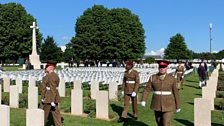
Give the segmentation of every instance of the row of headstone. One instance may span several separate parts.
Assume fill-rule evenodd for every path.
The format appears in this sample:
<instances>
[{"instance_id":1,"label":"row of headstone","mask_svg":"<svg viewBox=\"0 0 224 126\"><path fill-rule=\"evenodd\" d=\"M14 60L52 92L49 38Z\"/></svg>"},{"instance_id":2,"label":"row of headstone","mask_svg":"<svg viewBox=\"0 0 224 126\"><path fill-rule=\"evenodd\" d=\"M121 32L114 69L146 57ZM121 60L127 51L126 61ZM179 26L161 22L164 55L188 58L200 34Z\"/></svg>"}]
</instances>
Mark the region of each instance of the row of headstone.
<instances>
[{"instance_id":1,"label":"row of headstone","mask_svg":"<svg viewBox=\"0 0 224 126\"><path fill-rule=\"evenodd\" d=\"M26 112L26 126L44 126L44 111L41 109L27 109ZM10 107L6 105L0 105L0 126L10 126Z\"/></svg>"},{"instance_id":2,"label":"row of headstone","mask_svg":"<svg viewBox=\"0 0 224 126\"><path fill-rule=\"evenodd\" d=\"M214 99L216 96L216 91L218 80L218 69L215 69L212 73L207 82L207 86L203 87L202 90L202 98L195 98L194 101L194 125L197 126L211 126L211 110L214 110ZM219 68L219 66L216 67Z\"/></svg>"}]
</instances>

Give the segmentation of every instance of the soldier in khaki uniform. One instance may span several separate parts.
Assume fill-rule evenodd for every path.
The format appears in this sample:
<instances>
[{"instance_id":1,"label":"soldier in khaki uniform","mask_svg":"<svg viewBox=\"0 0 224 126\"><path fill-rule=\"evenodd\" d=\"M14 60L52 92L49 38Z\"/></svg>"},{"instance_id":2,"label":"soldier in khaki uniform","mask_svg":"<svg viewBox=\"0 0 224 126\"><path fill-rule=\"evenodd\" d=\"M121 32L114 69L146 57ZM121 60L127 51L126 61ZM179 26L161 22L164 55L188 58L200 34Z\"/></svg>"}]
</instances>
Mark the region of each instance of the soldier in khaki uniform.
<instances>
[{"instance_id":1,"label":"soldier in khaki uniform","mask_svg":"<svg viewBox=\"0 0 224 126\"><path fill-rule=\"evenodd\" d=\"M118 122L122 122L126 121L128 110L130 100L131 98L132 103L132 107L134 119L137 120L138 115L137 100L137 95L139 87L139 73L135 70L133 68L133 62L131 61L127 61L126 64L126 69L123 80L122 87L122 95L124 95L124 108L121 116L118 121Z\"/></svg>"},{"instance_id":2,"label":"soldier in khaki uniform","mask_svg":"<svg viewBox=\"0 0 224 126\"><path fill-rule=\"evenodd\" d=\"M185 67L183 66L181 61L178 61L178 66L176 68L175 74L174 75L177 79L177 86L178 90L183 89L184 77Z\"/></svg>"},{"instance_id":3,"label":"soldier in khaki uniform","mask_svg":"<svg viewBox=\"0 0 224 126\"><path fill-rule=\"evenodd\" d=\"M180 110L180 103L179 94L178 90L176 86L176 81L174 77L170 75L167 74L167 67L169 63L169 62L164 60L160 60L159 62L158 60L159 66L159 73L156 74L151 76L145 88L143 93L141 105L144 106L145 106L147 99L148 96L151 90L153 89L154 92L153 95L151 103L151 109L155 110L154 111L155 118L158 126L171 126L171 121L173 113L173 112L176 108L176 112L179 112Z\"/></svg>"},{"instance_id":4,"label":"soldier in khaki uniform","mask_svg":"<svg viewBox=\"0 0 224 126\"><path fill-rule=\"evenodd\" d=\"M55 126L62 126L61 121L61 117L60 113L58 109L58 103L60 102L60 98L59 93L57 89L58 85L59 87L59 82L60 80L58 76L54 71L55 67L56 67L56 63L52 62L49 63L48 62L45 68L46 76L44 76L41 84L42 92L41 91L42 97L43 108L45 115L45 125L46 125L48 118L49 113L51 112L54 120Z\"/></svg>"}]
</instances>

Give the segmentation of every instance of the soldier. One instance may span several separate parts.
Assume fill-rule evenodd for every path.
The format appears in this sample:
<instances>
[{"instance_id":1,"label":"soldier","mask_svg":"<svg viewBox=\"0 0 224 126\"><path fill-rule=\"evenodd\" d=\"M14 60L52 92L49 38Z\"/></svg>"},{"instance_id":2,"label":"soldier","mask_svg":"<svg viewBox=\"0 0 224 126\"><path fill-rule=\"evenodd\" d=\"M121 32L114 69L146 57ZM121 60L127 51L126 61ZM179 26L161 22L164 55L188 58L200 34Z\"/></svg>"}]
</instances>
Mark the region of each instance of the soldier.
<instances>
[{"instance_id":1,"label":"soldier","mask_svg":"<svg viewBox=\"0 0 224 126\"><path fill-rule=\"evenodd\" d=\"M178 66L176 68L175 74L174 75L176 79L177 77L177 86L178 90L183 89L184 77L185 67L183 66L181 61L178 61Z\"/></svg>"},{"instance_id":2,"label":"soldier","mask_svg":"<svg viewBox=\"0 0 224 126\"><path fill-rule=\"evenodd\" d=\"M155 110L154 111L155 118L158 126L171 126L171 121L174 109L176 109L176 112L180 112L180 105L179 92L177 89L176 85L176 81L174 77L168 74L167 73L168 66L169 62L165 60L160 60L159 62L158 60L159 68L159 73L156 74L151 76L145 88L143 93L141 105L144 106L145 106L147 98L151 90L153 89L154 92L153 95L151 103L151 109ZM174 99L173 97L174 95Z\"/></svg>"},{"instance_id":3,"label":"soldier","mask_svg":"<svg viewBox=\"0 0 224 126\"><path fill-rule=\"evenodd\" d=\"M52 62L48 62L45 68L45 72L47 73L45 77L44 76L41 84L42 90L42 98L43 108L45 115L45 125L46 125L48 118L49 113L51 112L54 120L55 126L62 126L61 121L61 117L60 113L58 109L58 103L60 102L60 98L59 93L57 89L57 88L59 85L59 80L60 82L58 75L54 72L56 65L56 63L51 61Z\"/></svg>"},{"instance_id":4,"label":"soldier","mask_svg":"<svg viewBox=\"0 0 224 126\"><path fill-rule=\"evenodd\" d=\"M128 110L129 104L130 98L132 102L132 107L134 119L137 120L138 116L137 99L137 95L139 87L139 75L137 71L133 69L133 62L131 61L127 61L126 64L126 69L123 80L122 87L122 95L124 95L124 108L121 116L118 121L118 122L122 122L126 121Z\"/></svg>"}]
</instances>

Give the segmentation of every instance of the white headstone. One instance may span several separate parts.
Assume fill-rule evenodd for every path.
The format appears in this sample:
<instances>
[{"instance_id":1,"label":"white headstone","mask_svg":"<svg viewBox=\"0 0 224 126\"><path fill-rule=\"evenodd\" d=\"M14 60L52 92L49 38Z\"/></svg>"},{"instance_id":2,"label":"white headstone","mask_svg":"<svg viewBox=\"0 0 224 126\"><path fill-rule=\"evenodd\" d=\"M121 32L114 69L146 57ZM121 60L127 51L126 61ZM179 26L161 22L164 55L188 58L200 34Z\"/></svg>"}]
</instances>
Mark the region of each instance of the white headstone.
<instances>
[{"instance_id":1,"label":"white headstone","mask_svg":"<svg viewBox=\"0 0 224 126\"><path fill-rule=\"evenodd\" d=\"M9 92L10 90L10 78L8 77L4 77L3 80L3 87L4 91L3 89L4 92Z\"/></svg>"},{"instance_id":2,"label":"white headstone","mask_svg":"<svg viewBox=\"0 0 224 126\"><path fill-rule=\"evenodd\" d=\"M22 89L23 87L22 82L22 78L16 78L16 85L17 85L19 89L19 93L22 93Z\"/></svg>"},{"instance_id":3,"label":"white headstone","mask_svg":"<svg viewBox=\"0 0 224 126\"><path fill-rule=\"evenodd\" d=\"M112 100L117 100L117 94L118 90L117 87L118 89L117 84L116 82L110 82L109 85L109 99Z\"/></svg>"},{"instance_id":4,"label":"white headstone","mask_svg":"<svg viewBox=\"0 0 224 126\"><path fill-rule=\"evenodd\" d=\"M26 126L44 126L44 111L41 109L27 109L26 112Z\"/></svg>"},{"instance_id":5,"label":"white headstone","mask_svg":"<svg viewBox=\"0 0 224 126\"><path fill-rule=\"evenodd\" d=\"M73 87L74 85L73 89L76 89L81 90L82 88L82 84L81 80L74 80L73 83Z\"/></svg>"},{"instance_id":6,"label":"white headstone","mask_svg":"<svg viewBox=\"0 0 224 126\"><path fill-rule=\"evenodd\" d=\"M194 125L197 126L211 126L211 118L210 101L208 99L200 98L195 98L194 101Z\"/></svg>"},{"instance_id":7,"label":"white headstone","mask_svg":"<svg viewBox=\"0 0 224 126\"><path fill-rule=\"evenodd\" d=\"M17 86L15 85L11 86L10 87L10 103L9 101L10 107L15 108L19 108L19 91Z\"/></svg>"},{"instance_id":8,"label":"white headstone","mask_svg":"<svg viewBox=\"0 0 224 126\"><path fill-rule=\"evenodd\" d=\"M71 114L74 115L82 115L83 113L83 91L79 89L73 89L71 93Z\"/></svg>"},{"instance_id":9,"label":"white headstone","mask_svg":"<svg viewBox=\"0 0 224 126\"><path fill-rule=\"evenodd\" d=\"M105 119L109 119L109 111L108 106L109 102L108 91L97 91L96 96L96 118Z\"/></svg>"},{"instance_id":10,"label":"white headstone","mask_svg":"<svg viewBox=\"0 0 224 126\"><path fill-rule=\"evenodd\" d=\"M91 99L96 99L96 92L99 91L99 82L97 81L92 81L91 84Z\"/></svg>"},{"instance_id":11,"label":"white headstone","mask_svg":"<svg viewBox=\"0 0 224 126\"><path fill-rule=\"evenodd\" d=\"M9 106L5 105L0 105L0 126L10 126L10 110Z\"/></svg>"},{"instance_id":12,"label":"white headstone","mask_svg":"<svg viewBox=\"0 0 224 126\"><path fill-rule=\"evenodd\" d=\"M59 88L58 86L59 92L60 97L65 97L65 88L66 90L65 84L65 80L64 79L60 79Z\"/></svg>"},{"instance_id":13,"label":"white headstone","mask_svg":"<svg viewBox=\"0 0 224 126\"><path fill-rule=\"evenodd\" d=\"M41 61L40 63L39 55L37 55L36 46L36 29L38 29L38 27L37 27L35 22L34 21L32 26L29 27L33 29L32 38L32 54L30 55L29 56L30 61L34 68L35 69L40 69Z\"/></svg>"},{"instance_id":14,"label":"white headstone","mask_svg":"<svg viewBox=\"0 0 224 126\"><path fill-rule=\"evenodd\" d=\"M37 109L38 107L38 88L36 87L28 87L28 109Z\"/></svg>"},{"instance_id":15,"label":"white headstone","mask_svg":"<svg viewBox=\"0 0 224 126\"><path fill-rule=\"evenodd\" d=\"M1 106L2 94L2 85L0 85L0 104Z\"/></svg>"},{"instance_id":16,"label":"white headstone","mask_svg":"<svg viewBox=\"0 0 224 126\"><path fill-rule=\"evenodd\" d=\"M36 87L36 81L34 77L30 77L29 80L29 87Z\"/></svg>"}]
</instances>

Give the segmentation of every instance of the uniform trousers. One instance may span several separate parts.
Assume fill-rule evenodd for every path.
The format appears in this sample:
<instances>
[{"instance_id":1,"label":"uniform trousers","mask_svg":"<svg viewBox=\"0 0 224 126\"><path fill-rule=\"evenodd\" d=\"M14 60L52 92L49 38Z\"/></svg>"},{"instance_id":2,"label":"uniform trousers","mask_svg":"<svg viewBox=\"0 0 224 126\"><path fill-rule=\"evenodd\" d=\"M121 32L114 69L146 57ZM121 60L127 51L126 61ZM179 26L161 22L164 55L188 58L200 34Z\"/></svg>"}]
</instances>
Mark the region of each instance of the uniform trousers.
<instances>
[{"instance_id":1,"label":"uniform trousers","mask_svg":"<svg viewBox=\"0 0 224 126\"><path fill-rule=\"evenodd\" d=\"M133 115L134 117L138 117L138 111L137 100L137 96L133 97L131 97L131 94L125 94L124 97L124 108L122 114L122 116L120 117L127 118L128 108L129 108L130 100L131 98L132 105Z\"/></svg>"},{"instance_id":2,"label":"uniform trousers","mask_svg":"<svg viewBox=\"0 0 224 126\"><path fill-rule=\"evenodd\" d=\"M44 103L43 106L44 113L45 125L47 124L49 113L51 112L53 117L55 126L62 126L61 120L61 116L59 111L58 108L57 104L56 107L52 107L50 103Z\"/></svg>"},{"instance_id":3,"label":"uniform trousers","mask_svg":"<svg viewBox=\"0 0 224 126\"><path fill-rule=\"evenodd\" d=\"M171 126L171 121L173 113L172 111L163 112L159 111L154 111L155 118L157 123L157 126Z\"/></svg>"}]
</instances>

